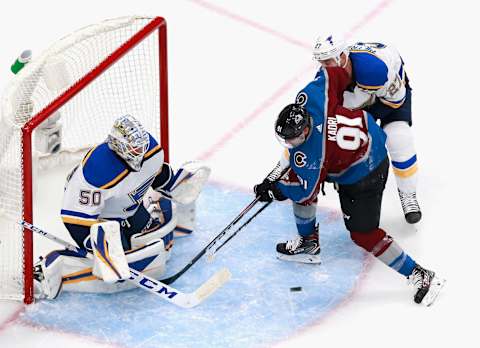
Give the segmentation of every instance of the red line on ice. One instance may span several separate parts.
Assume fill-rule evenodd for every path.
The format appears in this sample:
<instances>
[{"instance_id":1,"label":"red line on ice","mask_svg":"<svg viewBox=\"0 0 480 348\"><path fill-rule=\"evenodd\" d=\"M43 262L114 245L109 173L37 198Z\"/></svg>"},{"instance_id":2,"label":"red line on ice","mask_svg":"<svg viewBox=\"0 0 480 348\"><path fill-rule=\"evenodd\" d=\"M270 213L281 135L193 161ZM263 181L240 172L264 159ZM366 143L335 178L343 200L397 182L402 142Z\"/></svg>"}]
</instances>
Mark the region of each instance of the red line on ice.
<instances>
[{"instance_id":1,"label":"red line on ice","mask_svg":"<svg viewBox=\"0 0 480 348\"><path fill-rule=\"evenodd\" d=\"M306 68L302 69L300 73L286 82L269 97L251 112L223 134L220 138L197 158L204 160L210 159L213 155L219 151L233 138L262 114L262 112L268 108L297 82L299 81L300 77L313 67L311 62ZM310 50L312 46L296 39L292 38L287 35L273 29L269 28L263 24L254 21L229 11L219 6L211 4L203 0L189 0L202 7L221 15L274 36L296 46ZM374 8L364 16L347 32L346 37L348 39L356 32L382 13L382 11L391 4L394 0L383 0Z\"/></svg>"}]
</instances>

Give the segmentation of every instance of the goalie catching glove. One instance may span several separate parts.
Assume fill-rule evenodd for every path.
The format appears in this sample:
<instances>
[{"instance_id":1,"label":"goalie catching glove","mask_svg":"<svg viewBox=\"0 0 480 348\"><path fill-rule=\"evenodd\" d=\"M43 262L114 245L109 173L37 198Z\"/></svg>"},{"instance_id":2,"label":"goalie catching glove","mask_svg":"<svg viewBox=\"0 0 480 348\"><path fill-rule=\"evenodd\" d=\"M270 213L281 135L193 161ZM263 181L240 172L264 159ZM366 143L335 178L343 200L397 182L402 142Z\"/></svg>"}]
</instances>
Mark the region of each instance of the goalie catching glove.
<instances>
[{"instance_id":1,"label":"goalie catching glove","mask_svg":"<svg viewBox=\"0 0 480 348\"><path fill-rule=\"evenodd\" d=\"M211 169L199 161L191 161L183 164L174 176L170 171L168 180L162 185L154 189L160 193L165 197L177 203L187 205L195 201L198 197L211 172Z\"/></svg>"}]
</instances>

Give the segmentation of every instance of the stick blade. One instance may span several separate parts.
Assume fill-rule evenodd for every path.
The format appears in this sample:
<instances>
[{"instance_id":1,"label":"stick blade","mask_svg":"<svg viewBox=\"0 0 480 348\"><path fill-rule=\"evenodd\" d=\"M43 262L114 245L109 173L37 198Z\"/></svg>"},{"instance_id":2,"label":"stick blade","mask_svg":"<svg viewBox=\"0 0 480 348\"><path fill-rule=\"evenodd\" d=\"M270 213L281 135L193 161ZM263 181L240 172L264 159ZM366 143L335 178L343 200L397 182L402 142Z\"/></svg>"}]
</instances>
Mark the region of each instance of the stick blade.
<instances>
[{"instance_id":1,"label":"stick blade","mask_svg":"<svg viewBox=\"0 0 480 348\"><path fill-rule=\"evenodd\" d=\"M188 301L188 307L190 308L196 306L202 302L210 296L231 279L231 272L227 268L223 268L217 272L211 277L194 292L191 295L190 301Z\"/></svg>"}]
</instances>

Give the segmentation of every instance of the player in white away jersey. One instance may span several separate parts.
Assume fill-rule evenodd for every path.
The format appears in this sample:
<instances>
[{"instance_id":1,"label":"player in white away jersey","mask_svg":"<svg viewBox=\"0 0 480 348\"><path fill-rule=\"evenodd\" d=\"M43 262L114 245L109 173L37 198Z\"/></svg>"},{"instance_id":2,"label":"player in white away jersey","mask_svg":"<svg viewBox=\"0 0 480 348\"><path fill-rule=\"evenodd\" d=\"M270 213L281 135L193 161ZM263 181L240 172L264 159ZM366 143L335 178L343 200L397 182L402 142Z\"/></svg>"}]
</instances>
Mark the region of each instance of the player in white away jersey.
<instances>
[{"instance_id":1,"label":"player in white away jersey","mask_svg":"<svg viewBox=\"0 0 480 348\"><path fill-rule=\"evenodd\" d=\"M164 162L163 150L157 142L133 116L125 115L116 120L106 141L90 149L81 162L69 175L66 182L61 214L63 221L71 236L80 248L92 251L94 256L93 262L67 250L57 250L52 252L38 262L34 269L34 275L42 297L53 299L58 295L61 289L73 291L98 292L114 292L132 287L130 282L118 282L129 277L129 266L157 279L163 274L173 242L173 234L177 224L176 213L171 198L177 187L182 185L181 181L185 181L193 175L181 169L174 175L169 164ZM156 196L156 201L150 206L145 198L148 190L148 195ZM170 199L162 198L159 191ZM188 216L189 221L193 221L194 216ZM187 209L188 214L192 214L192 209Z\"/></svg>"},{"instance_id":2,"label":"player in white away jersey","mask_svg":"<svg viewBox=\"0 0 480 348\"><path fill-rule=\"evenodd\" d=\"M331 35L317 38L313 52L314 59L323 66L339 66L345 68L351 77L351 83L350 90L345 92L343 105L350 109L363 109L369 112L376 120L380 120L381 126L387 135L387 147L396 179L401 203L407 222L415 223L421 220L421 211L416 197L417 175L417 159L412 129L411 100L411 88L404 67L403 60L395 48L381 43L357 43L348 47L345 42Z\"/></svg>"}]
</instances>

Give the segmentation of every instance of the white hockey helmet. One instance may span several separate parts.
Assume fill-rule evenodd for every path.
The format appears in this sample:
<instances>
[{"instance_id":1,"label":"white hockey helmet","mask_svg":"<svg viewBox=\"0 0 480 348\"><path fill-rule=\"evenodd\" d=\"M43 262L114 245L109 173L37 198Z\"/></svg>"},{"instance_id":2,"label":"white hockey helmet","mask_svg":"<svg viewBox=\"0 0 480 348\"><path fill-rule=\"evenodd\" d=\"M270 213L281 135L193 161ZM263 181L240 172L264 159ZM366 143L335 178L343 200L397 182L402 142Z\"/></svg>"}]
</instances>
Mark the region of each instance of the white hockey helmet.
<instances>
[{"instance_id":1,"label":"white hockey helmet","mask_svg":"<svg viewBox=\"0 0 480 348\"><path fill-rule=\"evenodd\" d=\"M313 50L313 59L320 63L323 61L334 58L338 66L340 66L340 57L342 53L346 54L348 58L349 51L346 42L338 36L331 34L324 36L320 36L316 39Z\"/></svg>"},{"instance_id":2,"label":"white hockey helmet","mask_svg":"<svg viewBox=\"0 0 480 348\"><path fill-rule=\"evenodd\" d=\"M126 161L126 162L132 169L136 171L140 170L143 158L149 147L149 135L140 122L132 116L127 114L118 118L115 120L111 131L107 138L107 142L110 149L114 151L119 156Z\"/></svg>"}]
</instances>

